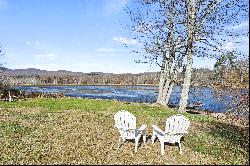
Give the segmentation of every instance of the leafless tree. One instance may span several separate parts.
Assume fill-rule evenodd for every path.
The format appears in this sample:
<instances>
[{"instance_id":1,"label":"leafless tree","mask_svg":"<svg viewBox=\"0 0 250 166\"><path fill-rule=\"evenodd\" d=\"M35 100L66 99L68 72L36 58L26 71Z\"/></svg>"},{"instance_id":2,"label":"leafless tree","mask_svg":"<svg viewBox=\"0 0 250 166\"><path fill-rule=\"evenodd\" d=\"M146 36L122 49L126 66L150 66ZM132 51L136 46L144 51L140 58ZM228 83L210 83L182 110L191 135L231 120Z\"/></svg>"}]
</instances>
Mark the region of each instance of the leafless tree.
<instances>
[{"instance_id":1,"label":"leafless tree","mask_svg":"<svg viewBox=\"0 0 250 166\"><path fill-rule=\"evenodd\" d=\"M193 59L194 56L201 57L211 57L213 58L225 51L224 46L228 39L224 36L230 36L231 39L238 39L242 36L248 35L248 31L244 32L228 28L240 24L243 20L247 20L248 16L248 3L244 0L167 0L138 0L135 5L127 9L132 25L130 25L133 34L138 42L140 47L133 48L135 53L142 54L144 59L137 62L151 63L159 64L161 71L159 85L159 93L157 103L163 105L167 105L174 84L177 78L177 73L182 71L183 65L185 65L185 75L179 107L179 112L184 112L187 105L188 94L191 82Z\"/></svg>"},{"instance_id":2,"label":"leafless tree","mask_svg":"<svg viewBox=\"0 0 250 166\"><path fill-rule=\"evenodd\" d=\"M183 23L182 6L183 4L178 1L170 0L171 1L148 0L142 0L140 1L136 1L137 4L132 8L127 8L127 12L131 19L132 25L130 25L132 32L134 32L135 40L137 40L139 44L134 48L132 48L133 52L142 55L144 59L140 59L138 62L144 63L157 64L160 68L159 95L158 93L157 103L166 106L170 97L172 90L177 78L177 73L181 72L183 64L183 59L186 53L185 42L184 38L187 36L187 32L185 28L185 24Z\"/></svg>"},{"instance_id":3,"label":"leafless tree","mask_svg":"<svg viewBox=\"0 0 250 166\"><path fill-rule=\"evenodd\" d=\"M193 58L193 56L210 56L209 54L215 56L225 52L224 45L229 40L224 38L226 36L233 40L237 40L238 43L242 36L248 36L249 30L242 31L237 31L229 27L239 26L239 24L248 19L248 11L249 5L247 1L243 0L218 0L214 1L208 0L186 0L184 1L187 11L187 20L188 38L188 42L187 49L188 47L187 61L187 65L183 87L181 96L181 100L179 106L179 111L184 112L187 105L188 94L190 86L191 81Z\"/></svg>"}]
</instances>

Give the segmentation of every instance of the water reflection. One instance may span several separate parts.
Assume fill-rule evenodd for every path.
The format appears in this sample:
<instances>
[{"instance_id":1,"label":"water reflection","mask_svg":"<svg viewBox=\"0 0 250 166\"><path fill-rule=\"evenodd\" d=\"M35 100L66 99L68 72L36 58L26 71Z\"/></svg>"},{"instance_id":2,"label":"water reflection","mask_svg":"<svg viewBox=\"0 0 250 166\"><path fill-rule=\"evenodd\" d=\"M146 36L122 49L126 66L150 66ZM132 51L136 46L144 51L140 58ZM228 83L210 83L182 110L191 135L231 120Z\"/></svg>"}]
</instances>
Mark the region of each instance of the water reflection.
<instances>
[{"instance_id":1,"label":"water reflection","mask_svg":"<svg viewBox=\"0 0 250 166\"><path fill-rule=\"evenodd\" d=\"M53 93L62 92L67 96L75 97L90 98L94 99L98 98L103 99L114 99L122 101L133 102L141 102L152 103L156 102L157 97L158 93L158 86L19 86L18 89L20 89L35 92ZM221 97L222 98L221 102L215 95L213 89L206 87L200 88L191 88L189 95L188 105L197 102L202 102L203 106L196 108L202 110L210 110L216 112L224 112L230 108L228 104L233 99L229 94ZM179 104L181 93L181 88L177 86L173 88L173 92L170 98L169 104L176 106Z\"/></svg>"}]
</instances>

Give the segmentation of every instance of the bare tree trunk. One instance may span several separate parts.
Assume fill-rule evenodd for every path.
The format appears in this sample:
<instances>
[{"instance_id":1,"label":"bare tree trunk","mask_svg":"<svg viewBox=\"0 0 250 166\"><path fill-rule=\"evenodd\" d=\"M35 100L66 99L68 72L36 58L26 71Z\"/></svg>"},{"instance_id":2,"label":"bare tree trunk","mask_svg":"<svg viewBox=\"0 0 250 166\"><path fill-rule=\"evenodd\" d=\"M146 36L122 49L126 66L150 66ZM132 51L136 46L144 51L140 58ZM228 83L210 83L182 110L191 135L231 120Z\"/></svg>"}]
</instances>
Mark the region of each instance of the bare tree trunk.
<instances>
[{"instance_id":1,"label":"bare tree trunk","mask_svg":"<svg viewBox=\"0 0 250 166\"><path fill-rule=\"evenodd\" d=\"M166 100L170 89L170 85L173 80L172 80L170 76L171 76L171 74L169 70L171 70L171 67L173 63L173 58L170 58L170 62L166 64L164 71L161 72L161 77L159 85L159 93L157 101L157 103L163 105L163 106L167 106L168 102L167 100Z\"/></svg>"},{"instance_id":2,"label":"bare tree trunk","mask_svg":"<svg viewBox=\"0 0 250 166\"><path fill-rule=\"evenodd\" d=\"M188 99L188 95L191 83L192 69L193 58L192 57L192 53L189 53L188 58L188 62L186 70L185 75L182 91L181 96L181 100L179 106L179 112L185 112L185 107L186 109Z\"/></svg>"},{"instance_id":3,"label":"bare tree trunk","mask_svg":"<svg viewBox=\"0 0 250 166\"><path fill-rule=\"evenodd\" d=\"M161 104L162 102L162 97L163 89L165 81L164 75L164 71L161 71L160 78L159 87L159 91L157 101L158 104Z\"/></svg>"},{"instance_id":4,"label":"bare tree trunk","mask_svg":"<svg viewBox=\"0 0 250 166\"><path fill-rule=\"evenodd\" d=\"M170 78L168 78L165 83L162 94L162 98L161 105L166 106L167 106L167 102L166 101L167 95L169 91L170 83L171 82Z\"/></svg>"},{"instance_id":5,"label":"bare tree trunk","mask_svg":"<svg viewBox=\"0 0 250 166\"><path fill-rule=\"evenodd\" d=\"M176 44L174 40L174 35L175 29L174 24L175 20L175 9L174 0L171 0L171 6L173 10L170 11L170 18L168 18L170 23L170 31L168 34L167 43L170 50L169 51L169 57L167 61L165 61L163 70L164 68L163 73L164 81L160 82L161 87L160 88L162 89L159 89L161 93L161 97L159 98L158 103L164 106L167 106L168 102L167 99L169 95L171 95L172 89L171 91L170 85L173 80L172 81L171 75L173 64L175 57L175 48ZM166 48L163 50L166 51ZM161 84L162 83L164 84ZM169 93L170 91L170 94Z\"/></svg>"},{"instance_id":6,"label":"bare tree trunk","mask_svg":"<svg viewBox=\"0 0 250 166\"><path fill-rule=\"evenodd\" d=\"M166 47L167 41L163 48L163 57L162 55L163 59L161 69L160 77L159 88L159 92L158 96L157 101L158 104L162 104L163 89L165 84L165 78L166 80L165 74L166 60L167 62L166 51Z\"/></svg>"},{"instance_id":7,"label":"bare tree trunk","mask_svg":"<svg viewBox=\"0 0 250 166\"><path fill-rule=\"evenodd\" d=\"M190 89L192 72L193 56L193 49L194 39L194 35L195 13L195 0L191 0L190 3L191 4L188 4L190 11L189 9L189 13L188 34L188 43L187 47L188 51L187 60L187 64L184 81L182 90L180 103L179 106L179 112L185 112L186 107L187 105L189 89Z\"/></svg>"},{"instance_id":8,"label":"bare tree trunk","mask_svg":"<svg viewBox=\"0 0 250 166\"><path fill-rule=\"evenodd\" d=\"M175 84L174 81L171 81L168 92L166 99L166 103L168 104L170 97L171 96L174 85Z\"/></svg>"},{"instance_id":9,"label":"bare tree trunk","mask_svg":"<svg viewBox=\"0 0 250 166\"><path fill-rule=\"evenodd\" d=\"M169 65L165 67L166 71L165 72L165 83L163 87L162 96L161 105L166 106L167 106L168 102L167 99L168 93L169 95L170 85L172 81L173 81L171 77L171 70L174 58L173 56L175 55L173 53L171 56L170 54L170 59L168 64Z\"/></svg>"},{"instance_id":10,"label":"bare tree trunk","mask_svg":"<svg viewBox=\"0 0 250 166\"><path fill-rule=\"evenodd\" d=\"M172 91L174 87L176 79L177 79L178 73L176 72L176 68L175 71L173 73L173 77L170 83L168 93L166 97L166 101L167 105L169 102L170 96L171 98ZM178 67L181 65L179 64L177 67Z\"/></svg>"},{"instance_id":11,"label":"bare tree trunk","mask_svg":"<svg viewBox=\"0 0 250 166\"><path fill-rule=\"evenodd\" d=\"M166 101L168 94L169 96L170 85L172 81L170 77L169 73L164 72L161 77L163 77L160 81L159 89L159 93L157 103L164 106L167 106L168 102L167 99Z\"/></svg>"},{"instance_id":12,"label":"bare tree trunk","mask_svg":"<svg viewBox=\"0 0 250 166\"><path fill-rule=\"evenodd\" d=\"M170 19L170 30L171 28L169 35L170 42L169 43L170 50L169 53L169 60L166 66L165 67L165 75L166 73L165 80L166 80L163 91L162 96L162 103L160 103L164 106L167 106L168 102L167 100L167 96L171 95L168 93L170 92L171 94L170 85L172 81L171 74L173 68L173 64L175 56L175 50L174 33L174 23L173 25L174 17L172 12ZM173 6L174 1L171 1L171 3L174 9L174 4Z\"/></svg>"}]
</instances>

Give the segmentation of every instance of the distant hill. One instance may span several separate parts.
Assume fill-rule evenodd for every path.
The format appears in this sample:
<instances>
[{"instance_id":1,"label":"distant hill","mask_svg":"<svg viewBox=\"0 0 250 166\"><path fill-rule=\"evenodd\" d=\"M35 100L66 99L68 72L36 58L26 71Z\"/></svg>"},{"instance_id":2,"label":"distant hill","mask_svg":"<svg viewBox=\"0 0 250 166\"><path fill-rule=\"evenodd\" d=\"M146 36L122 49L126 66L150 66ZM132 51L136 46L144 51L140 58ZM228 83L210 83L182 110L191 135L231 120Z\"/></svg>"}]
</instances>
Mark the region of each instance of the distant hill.
<instances>
[{"instance_id":1,"label":"distant hill","mask_svg":"<svg viewBox=\"0 0 250 166\"><path fill-rule=\"evenodd\" d=\"M0 71L2 71L2 74L6 76L32 76L36 75L43 76L80 76L90 74L96 74L94 73L89 73L75 72L64 70L52 71L42 70L34 68L20 69L10 69L2 67L1 66ZM98 74L103 74L100 72L98 72Z\"/></svg>"},{"instance_id":2,"label":"distant hill","mask_svg":"<svg viewBox=\"0 0 250 166\"><path fill-rule=\"evenodd\" d=\"M1 73L2 78L11 84L16 85L32 84L35 85L46 85L51 84L55 85L60 84L113 84L134 84L132 85L139 84L158 84L159 73L155 72L150 72L134 74L129 73L119 74L96 72L85 73L81 72L73 72L65 70L52 71L42 70L34 68L22 69L13 69L1 68Z\"/></svg>"},{"instance_id":3,"label":"distant hill","mask_svg":"<svg viewBox=\"0 0 250 166\"><path fill-rule=\"evenodd\" d=\"M22 69L11 69L0 67L0 82L2 80L7 82L12 85L113 85L111 84L120 85L158 85L160 77L160 72L147 72L135 74L130 73L118 74L98 72L82 73L84 72L73 72L65 70L52 71L42 70L34 68ZM217 86L238 87L249 87L249 78L248 74L249 70L244 71L241 82L240 75L237 71L231 70L227 70L223 76L218 75L218 71L214 70L206 69L193 69L192 80L192 86ZM183 83L184 73L179 73L178 78L175 83L180 85Z\"/></svg>"},{"instance_id":4,"label":"distant hill","mask_svg":"<svg viewBox=\"0 0 250 166\"><path fill-rule=\"evenodd\" d=\"M87 73L79 72L75 72L64 70L52 71L42 70L34 68L20 69L10 69L2 67L1 66L0 71L2 71L2 75L7 76L33 76L37 75L42 76L76 76L93 75L113 75L113 73L94 72ZM148 74L157 73L155 72L147 72L143 73L137 73L140 74ZM125 73L128 74L132 74L130 73Z\"/></svg>"}]
</instances>

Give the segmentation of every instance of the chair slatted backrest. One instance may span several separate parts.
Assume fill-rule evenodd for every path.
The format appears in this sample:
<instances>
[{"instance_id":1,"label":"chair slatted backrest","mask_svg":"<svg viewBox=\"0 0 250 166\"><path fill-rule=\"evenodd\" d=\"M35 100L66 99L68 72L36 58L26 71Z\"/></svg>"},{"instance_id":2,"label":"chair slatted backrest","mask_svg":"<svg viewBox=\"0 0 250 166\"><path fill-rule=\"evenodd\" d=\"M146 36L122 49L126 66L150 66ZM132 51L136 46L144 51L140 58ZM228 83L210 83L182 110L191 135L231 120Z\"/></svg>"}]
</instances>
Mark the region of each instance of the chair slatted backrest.
<instances>
[{"instance_id":1,"label":"chair slatted backrest","mask_svg":"<svg viewBox=\"0 0 250 166\"><path fill-rule=\"evenodd\" d=\"M115 127L116 127L120 130L120 134L126 138L133 138L135 137L136 121L136 117L134 115L127 111L123 110L120 110L122 111L118 111L115 115L114 117L115 123ZM127 130L128 129L130 130Z\"/></svg>"},{"instance_id":2,"label":"chair slatted backrest","mask_svg":"<svg viewBox=\"0 0 250 166\"><path fill-rule=\"evenodd\" d=\"M190 122L186 117L180 114L176 114L178 115L174 115L166 119L166 123L165 130L166 133L170 132L171 133L180 133L175 135L169 136L168 135L168 139L174 140L178 139L186 132L189 126ZM182 135L181 132L182 133L183 133Z\"/></svg>"}]
</instances>

